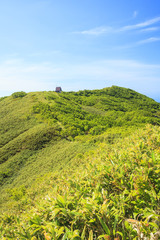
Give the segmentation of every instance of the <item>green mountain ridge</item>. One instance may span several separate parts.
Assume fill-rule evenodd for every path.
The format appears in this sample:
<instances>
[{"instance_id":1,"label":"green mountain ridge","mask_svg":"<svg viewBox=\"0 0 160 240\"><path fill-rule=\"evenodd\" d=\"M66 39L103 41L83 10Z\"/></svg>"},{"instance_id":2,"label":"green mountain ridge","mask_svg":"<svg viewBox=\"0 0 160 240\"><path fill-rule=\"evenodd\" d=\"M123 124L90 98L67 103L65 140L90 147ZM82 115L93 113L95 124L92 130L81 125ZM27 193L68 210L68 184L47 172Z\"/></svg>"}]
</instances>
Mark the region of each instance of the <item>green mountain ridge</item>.
<instances>
[{"instance_id":1,"label":"green mountain ridge","mask_svg":"<svg viewBox=\"0 0 160 240\"><path fill-rule=\"evenodd\" d=\"M110 220L100 215L104 201L102 192L107 190L108 198L113 195L115 200L119 194L129 196L132 190L136 191L136 185L140 190L139 199L143 198L144 190L138 180L141 174L137 168L144 168L146 178L142 179L148 192L154 191L155 199L145 196L148 203L147 207L157 212L156 207L159 196L157 191L160 186L159 169L159 144L160 104L148 97L129 89L114 86L98 90L87 90L76 92L67 92L57 93L52 91L27 93L21 92L15 93L8 97L0 98L0 210L3 214L2 222L2 229L6 229L2 235L3 239L24 239L92 239L92 233L96 240L101 234L106 240L108 235L113 239L116 235L123 239L135 239L136 233L130 228L123 233L122 218L134 218L133 214L140 214L137 209L145 215L142 209L147 208L144 203L139 205L138 197L128 201L127 210L133 205L131 210L122 217L120 211L116 221L113 216ZM58 195L57 204L66 210L61 214L52 216L53 222L52 230L43 223L39 224L39 231L32 226L30 232L24 234L15 217L15 212L19 214L23 212L21 221L25 223L27 209L33 211L37 201L43 207L43 203L38 198L42 199L46 196L51 196L51 203L55 206L54 200ZM113 192L101 183L106 162L108 167L106 174L116 169L115 174L106 184L112 184ZM98 195L91 205L97 210L84 206L78 196L83 195L85 205L88 197L92 203L94 188L90 187L89 182L95 186ZM130 178L133 182L133 186L126 185L128 177L122 175L125 159ZM156 217L155 215L149 230L145 230L145 234L156 233L158 226L154 226ZM75 215L83 208L90 208L88 215ZM86 194L81 192L81 185L77 188L77 181L86 184ZM153 189L147 187L146 181L153 182ZM6 214L14 214L10 220L6 220ZM152 176L147 175L148 168L152 168ZM71 216L66 211L73 209L75 213ZM42 219L51 224L51 220L42 216ZM10 230L7 221L11 221L13 224ZM140 160L132 164L132 157ZM96 218L91 212L98 214ZM129 230L132 237L128 238ZM132 176L137 173L137 179ZM6 233L11 237L5 238ZM115 176L119 173L119 180ZM66 220L68 215L70 223ZM93 165L98 170L94 171ZM46 206L47 211L52 211ZM154 203L152 208L150 202ZM47 238L44 233L49 234ZM94 229L97 223L97 230ZM134 205L130 201L135 201ZM117 225L117 230L113 229ZM70 209L69 204L73 205ZM120 181L121 186L117 183ZM65 186L68 186L68 191Z\"/></svg>"}]
</instances>

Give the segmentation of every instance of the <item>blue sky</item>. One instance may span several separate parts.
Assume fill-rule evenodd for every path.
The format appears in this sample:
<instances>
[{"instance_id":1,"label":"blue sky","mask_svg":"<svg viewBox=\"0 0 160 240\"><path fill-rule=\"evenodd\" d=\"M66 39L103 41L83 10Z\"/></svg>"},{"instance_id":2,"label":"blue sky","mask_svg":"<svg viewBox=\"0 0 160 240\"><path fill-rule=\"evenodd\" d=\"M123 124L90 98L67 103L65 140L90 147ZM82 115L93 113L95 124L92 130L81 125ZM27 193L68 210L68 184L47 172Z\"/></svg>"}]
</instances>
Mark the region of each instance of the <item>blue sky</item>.
<instances>
[{"instance_id":1,"label":"blue sky","mask_svg":"<svg viewBox=\"0 0 160 240\"><path fill-rule=\"evenodd\" d=\"M0 0L0 30L1 34L0 41L0 96L9 95L16 91L43 91L54 90L56 86L61 86L64 91L76 91L86 89L98 89L115 85L133 89L148 96L160 101L160 0L60 0Z\"/></svg>"}]
</instances>

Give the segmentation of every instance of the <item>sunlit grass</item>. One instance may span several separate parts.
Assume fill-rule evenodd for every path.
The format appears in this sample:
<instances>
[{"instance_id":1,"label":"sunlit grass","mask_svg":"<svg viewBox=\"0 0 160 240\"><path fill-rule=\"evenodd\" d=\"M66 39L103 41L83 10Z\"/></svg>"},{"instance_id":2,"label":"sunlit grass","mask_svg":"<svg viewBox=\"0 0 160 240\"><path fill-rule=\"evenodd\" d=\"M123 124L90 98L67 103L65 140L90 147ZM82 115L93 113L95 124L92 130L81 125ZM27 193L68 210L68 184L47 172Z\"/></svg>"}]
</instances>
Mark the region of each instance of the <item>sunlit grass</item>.
<instances>
[{"instance_id":1,"label":"sunlit grass","mask_svg":"<svg viewBox=\"0 0 160 240\"><path fill-rule=\"evenodd\" d=\"M15 206L22 213L21 217L14 215L4 216L2 222L3 230L8 236L17 237L21 237L25 234L25 239L30 239L34 237L44 240L46 235L52 239L79 239L102 238L137 239L138 233L131 226L132 221L141 226L140 231L144 236L148 236L151 232L155 237L159 229L157 222L159 219L159 209L160 165L159 161L160 157L159 143L160 129L156 127L147 126L147 128L139 130L134 134L121 140L115 144L101 143L97 149L83 155L77 155L77 158L68 165L63 171L52 174L39 181L40 185L36 184L23 194L23 189L11 192L12 198L16 200L20 196L19 200ZM35 186L36 186L35 193L42 197L39 198L35 196L34 205L30 210L26 209L24 204L31 204L33 198ZM46 188L48 191L41 191Z\"/></svg>"},{"instance_id":2,"label":"sunlit grass","mask_svg":"<svg viewBox=\"0 0 160 240\"><path fill-rule=\"evenodd\" d=\"M121 88L113 87L108 89L91 91L87 90L76 93L65 93L59 94L52 92L16 93L16 97L10 96L0 100L0 207L2 215L0 229L2 239L53 239L57 240L80 239L86 240L101 239L138 239L140 233L148 239L155 237L159 230L160 170L160 130L158 126L146 125L147 122L159 126L160 105L153 100L148 98L133 91ZM134 230L135 226L138 230Z\"/></svg>"}]
</instances>

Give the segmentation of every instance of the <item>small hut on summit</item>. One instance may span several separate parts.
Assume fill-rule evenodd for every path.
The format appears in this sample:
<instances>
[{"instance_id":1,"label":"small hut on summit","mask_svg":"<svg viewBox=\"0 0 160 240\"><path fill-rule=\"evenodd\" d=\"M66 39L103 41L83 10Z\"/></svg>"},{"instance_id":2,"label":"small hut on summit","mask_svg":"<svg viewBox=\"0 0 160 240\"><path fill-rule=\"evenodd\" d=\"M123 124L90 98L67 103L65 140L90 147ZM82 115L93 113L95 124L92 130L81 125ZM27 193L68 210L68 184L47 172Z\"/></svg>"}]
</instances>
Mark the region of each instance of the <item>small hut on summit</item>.
<instances>
[{"instance_id":1,"label":"small hut on summit","mask_svg":"<svg viewBox=\"0 0 160 240\"><path fill-rule=\"evenodd\" d=\"M60 87L56 87L56 88L55 92L60 93L62 92L62 88Z\"/></svg>"}]
</instances>

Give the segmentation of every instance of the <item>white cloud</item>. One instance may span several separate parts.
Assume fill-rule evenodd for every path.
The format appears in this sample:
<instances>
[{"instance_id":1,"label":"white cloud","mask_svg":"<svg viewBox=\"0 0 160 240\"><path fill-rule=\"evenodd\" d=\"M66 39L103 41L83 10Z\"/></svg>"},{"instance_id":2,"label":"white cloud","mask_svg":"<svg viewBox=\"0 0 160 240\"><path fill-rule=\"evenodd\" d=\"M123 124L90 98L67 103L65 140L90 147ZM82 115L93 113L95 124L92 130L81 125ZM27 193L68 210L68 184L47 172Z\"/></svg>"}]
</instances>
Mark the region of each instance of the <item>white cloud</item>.
<instances>
[{"instance_id":1,"label":"white cloud","mask_svg":"<svg viewBox=\"0 0 160 240\"><path fill-rule=\"evenodd\" d=\"M150 28L145 28L140 30L140 32L149 32L158 31L159 29L159 27L148 27Z\"/></svg>"},{"instance_id":2,"label":"white cloud","mask_svg":"<svg viewBox=\"0 0 160 240\"><path fill-rule=\"evenodd\" d=\"M96 36L111 32L112 30L112 28L110 27L106 27L100 26L102 27L99 27L87 30L77 32L73 32L75 33L85 35L96 35Z\"/></svg>"},{"instance_id":3,"label":"white cloud","mask_svg":"<svg viewBox=\"0 0 160 240\"><path fill-rule=\"evenodd\" d=\"M44 51L34 52L30 54L27 55L30 57L45 57L54 56L62 54L63 53L59 50L54 50L50 51L47 52L47 51L42 52Z\"/></svg>"},{"instance_id":4,"label":"white cloud","mask_svg":"<svg viewBox=\"0 0 160 240\"><path fill-rule=\"evenodd\" d=\"M144 28L154 24L160 22L160 17L156 17L158 18L153 18L144 22L139 23L134 25L129 25L125 26L120 29L122 31L134 30L135 29Z\"/></svg>"},{"instance_id":5,"label":"white cloud","mask_svg":"<svg viewBox=\"0 0 160 240\"><path fill-rule=\"evenodd\" d=\"M137 45L139 45L149 43L160 41L160 37L150 37L150 38L142 40L138 42L137 41Z\"/></svg>"},{"instance_id":6,"label":"white cloud","mask_svg":"<svg viewBox=\"0 0 160 240\"><path fill-rule=\"evenodd\" d=\"M128 48L133 48L138 46L146 44L160 41L160 37L151 37L146 39L145 39L135 42L133 42L133 43L122 46L118 46L117 49L128 49L126 48L130 49Z\"/></svg>"},{"instance_id":7,"label":"white cloud","mask_svg":"<svg viewBox=\"0 0 160 240\"><path fill-rule=\"evenodd\" d=\"M147 64L135 61L129 60L106 60L91 62L84 62L83 64L77 63L69 63L64 65L58 66L52 63L29 64L21 60L9 60L0 64L0 85L1 95L2 97L7 90L11 93L22 90L27 92L31 91L35 91L54 90L57 85L61 86L63 90L68 91L76 91L80 89L92 89L108 87L108 86L115 85L131 88L152 97L160 95L159 88L160 90L160 65Z\"/></svg>"},{"instance_id":8,"label":"white cloud","mask_svg":"<svg viewBox=\"0 0 160 240\"><path fill-rule=\"evenodd\" d=\"M133 18L136 18L138 14L138 11L134 11L133 14Z\"/></svg>"},{"instance_id":9,"label":"white cloud","mask_svg":"<svg viewBox=\"0 0 160 240\"><path fill-rule=\"evenodd\" d=\"M52 78L52 77L55 73L60 71L61 69L55 66L54 65L53 67L51 63L44 62L39 64L30 64L25 62L21 59L10 59L8 60L0 63L0 88L1 92L4 91L9 91L11 92L23 90L26 91L38 91L49 88L49 82Z\"/></svg>"},{"instance_id":10,"label":"white cloud","mask_svg":"<svg viewBox=\"0 0 160 240\"><path fill-rule=\"evenodd\" d=\"M128 25L118 28L114 28L110 26L102 26L95 28L90 29L81 31L79 31L73 32L77 34L87 35L98 36L109 33L116 33L128 31L140 29L141 32L150 32L155 31L159 29L160 28L156 26L152 27L148 27L150 26L159 22L160 22L160 17L156 17L156 18L149 19L149 20L132 25ZM138 12L136 10L133 15L135 19L136 15L137 17Z\"/></svg>"}]
</instances>

